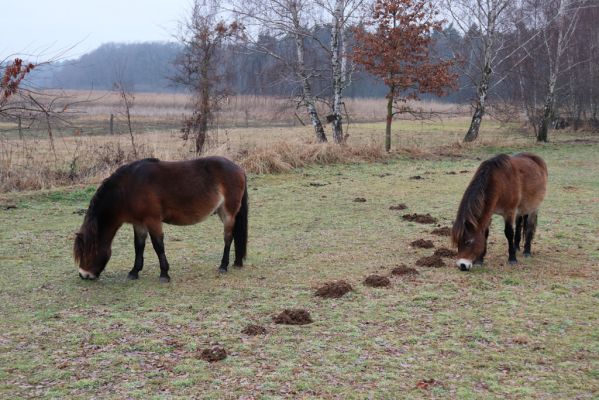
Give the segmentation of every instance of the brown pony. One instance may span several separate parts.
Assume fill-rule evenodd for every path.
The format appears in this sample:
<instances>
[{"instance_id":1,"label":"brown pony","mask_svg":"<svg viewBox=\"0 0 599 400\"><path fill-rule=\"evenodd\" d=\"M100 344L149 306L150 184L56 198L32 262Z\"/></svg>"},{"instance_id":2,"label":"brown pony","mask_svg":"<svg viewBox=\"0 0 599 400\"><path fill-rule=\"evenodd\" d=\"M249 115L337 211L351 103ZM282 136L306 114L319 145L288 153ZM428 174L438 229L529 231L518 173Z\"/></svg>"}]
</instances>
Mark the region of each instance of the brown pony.
<instances>
[{"instance_id":1,"label":"brown pony","mask_svg":"<svg viewBox=\"0 0 599 400\"><path fill-rule=\"evenodd\" d=\"M248 198L245 172L238 166L223 157L207 157L188 161L167 162L152 158L144 159L122 166L102 183L91 200L82 226L76 236L74 246L74 258L79 264L79 276L84 279L97 279L111 257L111 243L117 231L123 223L132 223L134 232L135 263L128 275L128 279L136 279L143 266L143 253L148 232L160 265L160 282L169 282L169 264L165 255L162 226L163 222L176 225L189 225L197 223L216 212L224 224L224 250L219 272L227 272L230 248L233 239L235 247L235 266L242 267L247 245L248 217Z\"/></svg>"},{"instance_id":2,"label":"brown pony","mask_svg":"<svg viewBox=\"0 0 599 400\"><path fill-rule=\"evenodd\" d=\"M492 214L498 214L504 216L505 226L505 234L508 242L509 264L517 264L516 250L519 250L522 230L525 238L524 257L531 256L531 243L536 229L537 211L545 195L548 175L546 163L539 157L531 153L521 153L513 156L501 154L481 163L464 194L459 207L452 231L452 243L458 247L457 264L462 271L470 270L473 264L482 264L487 248L487 241Z\"/></svg>"}]
</instances>

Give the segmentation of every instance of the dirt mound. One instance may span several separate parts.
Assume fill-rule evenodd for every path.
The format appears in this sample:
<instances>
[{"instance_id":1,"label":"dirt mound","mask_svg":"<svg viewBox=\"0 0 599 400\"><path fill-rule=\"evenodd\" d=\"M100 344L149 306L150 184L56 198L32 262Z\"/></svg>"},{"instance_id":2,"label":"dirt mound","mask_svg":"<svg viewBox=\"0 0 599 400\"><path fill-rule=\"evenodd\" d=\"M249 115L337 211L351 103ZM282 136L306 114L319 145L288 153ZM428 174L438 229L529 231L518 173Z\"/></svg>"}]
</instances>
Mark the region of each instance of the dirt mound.
<instances>
[{"instance_id":1,"label":"dirt mound","mask_svg":"<svg viewBox=\"0 0 599 400\"><path fill-rule=\"evenodd\" d=\"M414 247L428 249L433 248L434 246L433 242L431 240L419 239L409 243Z\"/></svg>"},{"instance_id":2,"label":"dirt mound","mask_svg":"<svg viewBox=\"0 0 599 400\"><path fill-rule=\"evenodd\" d=\"M401 265L396 267L390 272L394 275L402 276L407 275L419 275L419 273L416 269L408 267L404 265Z\"/></svg>"},{"instance_id":3,"label":"dirt mound","mask_svg":"<svg viewBox=\"0 0 599 400\"><path fill-rule=\"evenodd\" d=\"M215 347L204 349L199 353L199 358L208 362L214 362L222 360L227 357L227 353L224 348L217 346L213 346Z\"/></svg>"},{"instance_id":4,"label":"dirt mound","mask_svg":"<svg viewBox=\"0 0 599 400\"><path fill-rule=\"evenodd\" d=\"M423 177L419 175L414 175L416 176L412 176L408 179L415 180L420 180L424 179Z\"/></svg>"},{"instance_id":5,"label":"dirt mound","mask_svg":"<svg viewBox=\"0 0 599 400\"><path fill-rule=\"evenodd\" d=\"M416 261L416 265L426 267L431 267L438 268L446 266L443 260L440 256L436 255L431 255L433 256L423 257Z\"/></svg>"},{"instance_id":6,"label":"dirt mound","mask_svg":"<svg viewBox=\"0 0 599 400\"><path fill-rule=\"evenodd\" d=\"M429 214L419 214L413 213L415 214L406 214L401 217L405 220L424 224L432 224L437 222L437 219L433 217Z\"/></svg>"},{"instance_id":7,"label":"dirt mound","mask_svg":"<svg viewBox=\"0 0 599 400\"><path fill-rule=\"evenodd\" d=\"M451 234L451 228L447 227L439 227L441 228L437 228L431 231L431 234L439 236L450 236Z\"/></svg>"},{"instance_id":8,"label":"dirt mound","mask_svg":"<svg viewBox=\"0 0 599 400\"><path fill-rule=\"evenodd\" d=\"M262 335L267 333L267 329L262 326L253 324L251 324L247 326L240 332L246 335L251 336Z\"/></svg>"},{"instance_id":9,"label":"dirt mound","mask_svg":"<svg viewBox=\"0 0 599 400\"><path fill-rule=\"evenodd\" d=\"M365 286L374 287L388 287L391 283L388 277L383 276L374 274L367 277L366 278L363 283Z\"/></svg>"},{"instance_id":10,"label":"dirt mound","mask_svg":"<svg viewBox=\"0 0 599 400\"><path fill-rule=\"evenodd\" d=\"M389 207L390 210L404 210L408 208L406 204L404 203L400 203L396 205L394 205Z\"/></svg>"},{"instance_id":11,"label":"dirt mound","mask_svg":"<svg viewBox=\"0 0 599 400\"><path fill-rule=\"evenodd\" d=\"M447 175L454 175L458 174L454 171L450 171L445 173Z\"/></svg>"},{"instance_id":12,"label":"dirt mound","mask_svg":"<svg viewBox=\"0 0 599 400\"><path fill-rule=\"evenodd\" d=\"M286 309L278 315L273 318L274 322L278 324L295 325L303 325L312 323L313 321L308 311L303 309Z\"/></svg>"},{"instance_id":13,"label":"dirt mound","mask_svg":"<svg viewBox=\"0 0 599 400\"><path fill-rule=\"evenodd\" d=\"M317 289L315 294L320 297L327 298L339 298L343 296L347 293L353 290L351 285L347 282L343 280L338 281L326 282L323 286Z\"/></svg>"},{"instance_id":14,"label":"dirt mound","mask_svg":"<svg viewBox=\"0 0 599 400\"><path fill-rule=\"evenodd\" d=\"M362 203L367 201L367 199L362 197L357 197L352 201L357 202L358 202Z\"/></svg>"},{"instance_id":15,"label":"dirt mound","mask_svg":"<svg viewBox=\"0 0 599 400\"><path fill-rule=\"evenodd\" d=\"M441 247L436 250L433 255L435 256L444 257L453 257L457 256L457 252L456 252L453 250L443 247Z\"/></svg>"},{"instance_id":16,"label":"dirt mound","mask_svg":"<svg viewBox=\"0 0 599 400\"><path fill-rule=\"evenodd\" d=\"M469 173L471 171L467 170L461 170L460 173L461 174Z\"/></svg>"}]
</instances>

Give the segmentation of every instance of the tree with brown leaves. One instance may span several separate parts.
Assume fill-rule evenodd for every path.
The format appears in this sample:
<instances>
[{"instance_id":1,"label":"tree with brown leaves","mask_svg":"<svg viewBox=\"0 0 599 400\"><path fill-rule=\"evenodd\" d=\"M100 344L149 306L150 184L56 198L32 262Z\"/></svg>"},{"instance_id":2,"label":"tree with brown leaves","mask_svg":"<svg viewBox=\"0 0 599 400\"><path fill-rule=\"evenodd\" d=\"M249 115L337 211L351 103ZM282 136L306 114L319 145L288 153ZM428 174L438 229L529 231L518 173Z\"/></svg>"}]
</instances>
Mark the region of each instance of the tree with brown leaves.
<instances>
[{"instance_id":1,"label":"tree with brown leaves","mask_svg":"<svg viewBox=\"0 0 599 400\"><path fill-rule=\"evenodd\" d=\"M394 115L402 111L403 107L398 107L398 102L405 102L409 99L418 99L419 93L431 93L442 96L453 86L457 76L450 70L455 60L433 60L431 49L433 43L432 32L441 30L443 22L436 19L438 12L429 0L376 0L370 17L363 26L356 29L356 45L353 58L370 73L383 79L389 90L387 96L387 117L385 139L385 149L390 152L391 144L391 126Z\"/></svg>"}]
</instances>

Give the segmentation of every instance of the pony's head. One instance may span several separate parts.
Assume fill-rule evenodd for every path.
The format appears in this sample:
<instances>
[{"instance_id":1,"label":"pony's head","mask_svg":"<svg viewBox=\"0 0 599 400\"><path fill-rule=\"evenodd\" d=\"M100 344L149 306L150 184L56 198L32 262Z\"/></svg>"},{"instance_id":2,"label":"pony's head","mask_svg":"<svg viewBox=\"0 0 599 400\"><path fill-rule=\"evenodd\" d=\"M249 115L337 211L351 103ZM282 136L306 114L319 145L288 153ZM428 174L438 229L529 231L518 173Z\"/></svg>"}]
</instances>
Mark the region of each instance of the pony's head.
<instances>
[{"instance_id":1,"label":"pony's head","mask_svg":"<svg viewBox=\"0 0 599 400\"><path fill-rule=\"evenodd\" d=\"M499 168L509 168L509 156L501 154L482 162L465 191L459 206L455 221L453 225L451 237L453 245L458 247L457 265L463 272L471 269L474 262L482 257L485 250L486 240L485 232L491 215L488 209L488 203L495 193L492 176L493 172Z\"/></svg>"},{"instance_id":2,"label":"pony's head","mask_svg":"<svg viewBox=\"0 0 599 400\"><path fill-rule=\"evenodd\" d=\"M456 265L463 271L467 271L471 269L474 261L480 258L484 253L486 240L485 233L485 229L477 226L476 222L466 221L456 221L453 226L451 238L454 246L457 246L458 250Z\"/></svg>"},{"instance_id":3,"label":"pony's head","mask_svg":"<svg viewBox=\"0 0 599 400\"><path fill-rule=\"evenodd\" d=\"M83 279L87 279L94 280L98 278L104 269L110 258L111 254L110 244L104 244L100 242L98 235L97 221L93 218L86 217L85 221L80 230L75 237L73 253L75 261L78 265L79 271L79 276Z\"/></svg>"}]
</instances>

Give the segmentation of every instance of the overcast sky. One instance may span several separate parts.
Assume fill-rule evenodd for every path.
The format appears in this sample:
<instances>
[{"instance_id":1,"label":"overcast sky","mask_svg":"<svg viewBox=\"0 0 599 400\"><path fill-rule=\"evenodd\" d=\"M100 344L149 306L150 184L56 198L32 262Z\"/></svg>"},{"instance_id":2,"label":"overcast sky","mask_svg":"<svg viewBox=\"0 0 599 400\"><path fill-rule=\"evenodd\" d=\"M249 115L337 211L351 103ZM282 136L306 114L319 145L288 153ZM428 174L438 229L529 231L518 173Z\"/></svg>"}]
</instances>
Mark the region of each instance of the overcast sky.
<instances>
[{"instance_id":1,"label":"overcast sky","mask_svg":"<svg viewBox=\"0 0 599 400\"><path fill-rule=\"evenodd\" d=\"M179 21L183 19L190 7L191 0L9 0L0 0L0 60L10 55L19 54L29 54L38 56L42 59L54 57L60 53L61 58L75 58L108 42L172 41L171 35L175 33ZM75 46L64 55L62 54L66 49Z\"/></svg>"}]
</instances>

